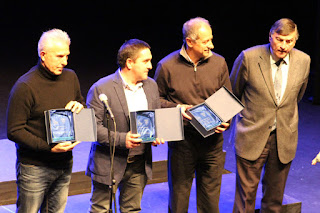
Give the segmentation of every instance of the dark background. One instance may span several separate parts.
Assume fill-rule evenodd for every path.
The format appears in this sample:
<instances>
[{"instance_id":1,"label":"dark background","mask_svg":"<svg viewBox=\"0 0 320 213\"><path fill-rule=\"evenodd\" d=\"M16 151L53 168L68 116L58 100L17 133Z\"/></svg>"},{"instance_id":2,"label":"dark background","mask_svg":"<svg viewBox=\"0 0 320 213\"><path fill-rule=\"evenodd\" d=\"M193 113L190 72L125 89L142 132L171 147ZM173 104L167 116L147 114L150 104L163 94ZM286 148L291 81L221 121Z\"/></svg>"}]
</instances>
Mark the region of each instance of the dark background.
<instances>
[{"instance_id":1,"label":"dark background","mask_svg":"<svg viewBox=\"0 0 320 213\"><path fill-rule=\"evenodd\" d=\"M59 28L67 32L71 38L71 53L67 67L75 70L79 78L83 95L86 96L88 90L92 84L100 78L112 73L117 69L116 62L116 56L118 49L124 41L133 38L139 38L151 44L153 57L152 63L154 68L149 75L153 77L155 68L158 61L171 52L180 48L182 44L181 28L184 22L191 18L199 16L208 19L212 26L213 34L214 51L225 57L230 70L235 59L241 51L255 45L268 43L268 35L271 25L277 20L284 17L292 18L298 26L300 37L295 47L310 55L312 59L312 66L306 98L319 96L314 89L319 85L314 83L319 75L319 19L320 7L318 1L309 0L283 3L268 1L171 1L85 1L77 3L70 1L44 1L37 3L8 1L0 6L0 42L1 47L0 56L0 138L6 138L5 121L5 115L9 92L15 81L37 63L37 43L43 31L55 28Z\"/></svg>"}]
</instances>

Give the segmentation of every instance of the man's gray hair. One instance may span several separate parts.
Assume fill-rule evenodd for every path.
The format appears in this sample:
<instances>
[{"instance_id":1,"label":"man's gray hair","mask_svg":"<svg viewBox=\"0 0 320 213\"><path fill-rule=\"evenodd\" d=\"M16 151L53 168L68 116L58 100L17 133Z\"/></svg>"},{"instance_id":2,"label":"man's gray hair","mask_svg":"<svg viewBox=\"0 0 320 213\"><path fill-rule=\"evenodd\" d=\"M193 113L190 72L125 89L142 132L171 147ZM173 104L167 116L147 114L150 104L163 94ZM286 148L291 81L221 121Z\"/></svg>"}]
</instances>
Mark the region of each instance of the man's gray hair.
<instances>
[{"instance_id":1,"label":"man's gray hair","mask_svg":"<svg viewBox=\"0 0 320 213\"><path fill-rule=\"evenodd\" d=\"M43 51L48 43L48 41L56 40L60 41L65 42L69 45L71 44L71 40L69 36L66 32L59 29L52 29L42 33L38 43L38 54L39 58L40 56L41 51Z\"/></svg>"},{"instance_id":2,"label":"man's gray hair","mask_svg":"<svg viewBox=\"0 0 320 213\"><path fill-rule=\"evenodd\" d=\"M186 44L186 38L189 38L193 40L197 40L199 36L198 33L200 28L206 25L210 27L211 27L209 21L201 17L195 17L197 18L193 18L184 23L182 30L183 36L183 40Z\"/></svg>"},{"instance_id":3,"label":"man's gray hair","mask_svg":"<svg viewBox=\"0 0 320 213\"><path fill-rule=\"evenodd\" d=\"M297 41L299 37L299 33L297 27L297 26L291 19L287 18L283 18L278 20L272 25L272 26L270 30L269 35L270 36L275 33L286 36L294 32L296 32L296 36L295 38Z\"/></svg>"}]
</instances>

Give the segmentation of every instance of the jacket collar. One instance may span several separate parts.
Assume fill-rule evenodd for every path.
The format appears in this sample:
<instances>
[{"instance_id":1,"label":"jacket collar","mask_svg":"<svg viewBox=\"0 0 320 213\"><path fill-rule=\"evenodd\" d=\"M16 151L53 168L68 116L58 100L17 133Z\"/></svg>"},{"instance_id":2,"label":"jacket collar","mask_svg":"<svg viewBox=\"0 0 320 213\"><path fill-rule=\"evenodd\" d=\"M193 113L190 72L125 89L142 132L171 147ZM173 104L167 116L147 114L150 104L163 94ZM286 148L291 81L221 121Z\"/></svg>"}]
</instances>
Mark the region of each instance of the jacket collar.
<instances>
[{"instance_id":1,"label":"jacket collar","mask_svg":"<svg viewBox=\"0 0 320 213\"><path fill-rule=\"evenodd\" d=\"M128 124L130 123L129 115L129 111L125 95L124 89L125 85L121 77L120 73L120 69L118 69L115 73L113 80L114 84L114 88L119 101L121 105L123 111L127 120ZM150 85L149 81L145 80L143 81L142 82L142 86L146 95L147 100L148 104L148 109L152 109L152 102L149 100L152 100L152 93L150 90Z\"/></svg>"},{"instance_id":2,"label":"jacket collar","mask_svg":"<svg viewBox=\"0 0 320 213\"><path fill-rule=\"evenodd\" d=\"M270 57L271 52L270 51L270 44L265 44L267 45L263 45L262 51L260 53L258 63L259 66L265 82L267 86L269 92L273 99L275 104L277 105L277 103L275 95L273 82L272 77ZM289 54L290 54L289 59L286 59L290 61L289 64L288 77L286 89L280 103L278 104L280 105L285 101L289 94L296 80L297 76L297 72L295 66L292 66L294 60L296 60L295 55L295 49L292 49Z\"/></svg>"}]
</instances>

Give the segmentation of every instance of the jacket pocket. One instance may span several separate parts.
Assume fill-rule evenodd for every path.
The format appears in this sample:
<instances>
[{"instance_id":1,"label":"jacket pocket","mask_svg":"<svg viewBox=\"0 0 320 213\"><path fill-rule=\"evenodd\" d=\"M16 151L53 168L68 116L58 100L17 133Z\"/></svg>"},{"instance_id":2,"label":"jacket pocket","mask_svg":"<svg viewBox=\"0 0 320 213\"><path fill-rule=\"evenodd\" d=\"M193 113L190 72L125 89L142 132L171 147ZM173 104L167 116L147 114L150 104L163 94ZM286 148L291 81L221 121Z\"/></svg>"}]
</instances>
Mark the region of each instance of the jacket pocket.
<instances>
[{"instance_id":1,"label":"jacket pocket","mask_svg":"<svg viewBox=\"0 0 320 213\"><path fill-rule=\"evenodd\" d=\"M296 132L298 129L298 120L290 124L290 128L292 132Z\"/></svg>"}]
</instances>

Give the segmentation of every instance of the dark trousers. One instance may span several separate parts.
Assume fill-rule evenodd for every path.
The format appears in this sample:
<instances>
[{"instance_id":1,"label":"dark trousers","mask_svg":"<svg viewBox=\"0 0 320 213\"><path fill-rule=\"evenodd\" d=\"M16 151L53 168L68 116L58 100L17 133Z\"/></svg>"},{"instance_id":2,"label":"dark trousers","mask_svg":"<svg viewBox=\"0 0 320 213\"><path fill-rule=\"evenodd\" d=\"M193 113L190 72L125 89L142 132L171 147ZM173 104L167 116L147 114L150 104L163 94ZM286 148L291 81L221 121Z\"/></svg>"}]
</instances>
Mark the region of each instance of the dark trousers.
<instances>
[{"instance_id":1,"label":"dark trousers","mask_svg":"<svg viewBox=\"0 0 320 213\"><path fill-rule=\"evenodd\" d=\"M261 208L260 212L280 212L281 210L282 203L285 186L291 163L283 164L279 160L277 148L276 133L272 132L269 137L266 145L260 157L254 161L250 161L237 156L236 155L237 165L236 190L234 207L233 212L250 213L254 213L255 209L255 203L257 190L260 179L261 172L264 166L264 171L262 179L262 189L263 197L261 201Z\"/></svg>"},{"instance_id":2,"label":"dark trousers","mask_svg":"<svg viewBox=\"0 0 320 213\"><path fill-rule=\"evenodd\" d=\"M207 138L203 138L199 133L185 133L185 141L173 142L169 142L168 159L168 173L169 195L169 212L176 213L184 213L188 212L189 198L194 175L196 173L197 210L199 212L207 213L215 213L219 212L219 202L221 182L222 174L224 165L224 161L222 148L223 142L223 136L220 134L216 134Z\"/></svg>"},{"instance_id":3,"label":"dark trousers","mask_svg":"<svg viewBox=\"0 0 320 213\"><path fill-rule=\"evenodd\" d=\"M145 159L140 159L138 160L127 164L127 167L124 175L121 181L118 186L120 193L119 197L120 211L122 213L129 212L133 212L137 213L141 211L141 201L144 189L146 185L147 181L147 176L145 172ZM92 195L90 201L89 213L105 213L109 212L110 206L110 191L109 186L99 183L95 181L92 181Z\"/></svg>"}]
</instances>

